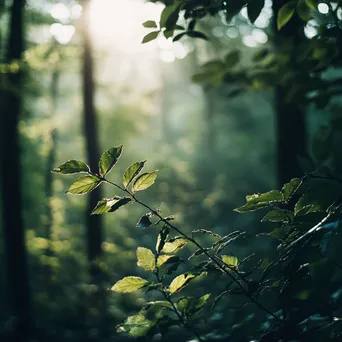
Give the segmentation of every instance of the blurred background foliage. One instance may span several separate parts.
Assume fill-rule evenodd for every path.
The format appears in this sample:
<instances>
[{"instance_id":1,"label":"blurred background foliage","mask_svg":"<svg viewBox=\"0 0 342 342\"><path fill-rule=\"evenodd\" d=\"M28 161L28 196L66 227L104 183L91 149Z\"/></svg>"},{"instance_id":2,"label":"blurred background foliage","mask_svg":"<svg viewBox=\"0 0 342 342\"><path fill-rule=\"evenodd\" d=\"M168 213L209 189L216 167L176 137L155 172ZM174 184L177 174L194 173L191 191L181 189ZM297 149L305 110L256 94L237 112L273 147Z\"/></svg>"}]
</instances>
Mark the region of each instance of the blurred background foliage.
<instances>
[{"instance_id":1,"label":"blurred background foliage","mask_svg":"<svg viewBox=\"0 0 342 342\"><path fill-rule=\"evenodd\" d=\"M71 179L52 176L50 172L54 167L69 159L87 160L87 136L84 132L82 66L84 59L84 40L82 36L83 8L90 6L87 25L91 36L94 65L95 100L99 152L123 143L125 152L110 177L118 183L125 169L134 161L147 159L148 168L160 170L157 184L141 196L152 206L159 207L164 215L175 214L177 223L185 230L208 229L223 235L240 229L252 234L260 232L259 214L240 215L232 210L240 205L247 194L267 191L280 185L278 169L286 167L277 160L276 88L284 68L274 68L275 55L283 45L277 46L271 0L263 1L263 10L253 24L249 21L246 7L239 8L233 19L215 12L199 18L196 29L206 35L208 41L185 36L175 42L162 36L147 44L140 44L148 30L141 24L149 19L158 22L164 6L160 1L126 0L61 1L26 0L24 10L24 48L21 59L8 59L11 13L17 1L3 0L0 4L0 78L2 113L1 133L5 138L5 117L11 114L4 104L7 94L23 99L18 124L20 150L10 152L20 154L22 196L18 199L21 209L28 270L27 284L17 285L29 288L30 325L35 327L34 340L51 341L105 341L127 339L116 332L116 325L145 302L141 294L121 295L100 291L126 275L137 274L135 250L138 245L154 248L156 232L153 228L139 229L135 226L144 211L133 206L123 207L113 215L103 216L101 251L92 261L101 274L101 286L91 275L86 245L93 244L87 226L87 199L79 196L64 196ZM312 63L312 69L323 68L324 74L314 85L308 78L301 84L296 73L283 78L283 85L291 81L293 93L305 108L307 123L306 141L313 141L312 150L306 149L312 158L325 165L333 163L336 171L341 171L340 145L341 109L340 88L327 89L325 84L341 77L340 56L335 50L337 43L321 46L318 39L312 55L300 53L302 64ZM11 302L10 289L13 285L8 275L11 262L6 255L7 234L5 224L0 222L0 338L4 341L16 335L18 317ZM233 329L233 341L244 341L241 330L259 324L252 314L243 316L230 309L231 302L223 302L204 324L206 332L217 331L220 338ZM301 27L303 50L310 48L319 28L330 28L329 6L322 0L314 17ZM274 241L270 239L254 239L252 251L248 237L236 241L231 251L242 259L252 253L265 254ZM176 329L169 337L185 341L191 338ZM208 280L196 290L199 295L213 284ZM10 136L1 141L1 155L5 154ZM110 197L116 195L112 188L105 188L103 196ZM18 203L0 194L1 204ZM21 74L21 87L17 88L12 76ZM189 24L193 12L188 19L181 19L180 25ZM306 167L311 159L303 156L302 164ZM235 327L227 326L226 321L235 321ZM22 269L14 269L19 279ZM255 63L264 68L259 73ZM341 9L336 18L341 21Z\"/></svg>"}]
</instances>

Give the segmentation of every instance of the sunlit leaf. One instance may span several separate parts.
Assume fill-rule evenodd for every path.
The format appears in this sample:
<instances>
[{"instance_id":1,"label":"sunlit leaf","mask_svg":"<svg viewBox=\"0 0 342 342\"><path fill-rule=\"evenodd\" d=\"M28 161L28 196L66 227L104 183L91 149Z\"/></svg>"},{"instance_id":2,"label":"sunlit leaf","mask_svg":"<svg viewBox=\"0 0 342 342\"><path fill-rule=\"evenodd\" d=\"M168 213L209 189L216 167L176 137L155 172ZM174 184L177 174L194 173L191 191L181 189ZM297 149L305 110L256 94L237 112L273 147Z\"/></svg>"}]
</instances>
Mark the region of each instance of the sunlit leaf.
<instances>
[{"instance_id":1,"label":"sunlit leaf","mask_svg":"<svg viewBox=\"0 0 342 342\"><path fill-rule=\"evenodd\" d=\"M268 206L272 203L282 202L284 201L283 194L278 190L273 190L266 193L260 194L256 194L248 196L246 196L246 201L248 202L244 205L238 208L234 209L234 211L236 211L240 213L243 213L256 210L267 207Z\"/></svg>"},{"instance_id":2,"label":"sunlit leaf","mask_svg":"<svg viewBox=\"0 0 342 342\"><path fill-rule=\"evenodd\" d=\"M168 274L168 275L177 270L182 261L182 259L177 256L171 255L170 258L166 258L166 257L167 256L163 255L159 257L157 261L157 265L160 271L164 274Z\"/></svg>"},{"instance_id":3,"label":"sunlit leaf","mask_svg":"<svg viewBox=\"0 0 342 342\"><path fill-rule=\"evenodd\" d=\"M134 292L148 285L148 281L140 277L132 276L128 276L118 281L111 289L112 291L124 293Z\"/></svg>"},{"instance_id":4,"label":"sunlit leaf","mask_svg":"<svg viewBox=\"0 0 342 342\"><path fill-rule=\"evenodd\" d=\"M131 198L127 197L122 197L116 196L114 197L109 199L105 198L99 201L94 209L91 214L93 214L91 215L98 214L97 215L109 212L113 212L117 210L122 206L127 204L132 201Z\"/></svg>"},{"instance_id":5,"label":"sunlit leaf","mask_svg":"<svg viewBox=\"0 0 342 342\"><path fill-rule=\"evenodd\" d=\"M270 191L265 193L259 194L255 194L246 196L246 199L248 203L254 203L263 202L268 201L266 202L282 201L283 199L281 192L278 190L272 190Z\"/></svg>"},{"instance_id":6,"label":"sunlit leaf","mask_svg":"<svg viewBox=\"0 0 342 342\"><path fill-rule=\"evenodd\" d=\"M289 1L291 2L287 2L284 6L283 5L280 9L278 13L277 22L277 27L279 31L283 26L287 24L288 22L292 17L294 15L297 4L297 1Z\"/></svg>"},{"instance_id":7,"label":"sunlit leaf","mask_svg":"<svg viewBox=\"0 0 342 342\"><path fill-rule=\"evenodd\" d=\"M118 331L119 332L126 332L131 336L136 337L145 336L148 332L156 323L156 322L148 319L141 313L138 314L133 316L128 317L124 323L119 326Z\"/></svg>"},{"instance_id":8,"label":"sunlit leaf","mask_svg":"<svg viewBox=\"0 0 342 342\"><path fill-rule=\"evenodd\" d=\"M287 183L283 186L282 190L283 196L285 201L288 201L295 193L298 189L302 181L300 178L293 178Z\"/></svg>"},{"instance_id":9,"label":"sunlit leaf","mask_svg":"<svg viewBox=\"0 0 342 342\"><path fill-rule=\"evenodd\" d=\"M236 268L238 265L238 261L237 257L233 256L226 255L222 255L221 257L223 262L228 266L231 268Z\"/></svg>"},{"instance_id":10,"label":"sunlit leaf","mask_svg":"<svg viewBox=\"0 0 342 342\"><path fill-rule=\"evenodd\" d=\"M70 174L82 172L90 172L89 166L83 162L82 161L74 160L70 160L57 167L51 172L65 174Z\"/></svg>"},{"instance_id":11,"label":"sunlit leaf","mask_svg":"<svg viewBox=\"0 0 342 342\"><path fill-rule=\"evenodd\" d=\"M143 37L142 43L147 43L151 41L156 39L158 36L160 32L161 31L154 31L149 33Z\"/></svg>"},{"instance_id":12,"label":"sunlit leaf","mask_svg":"<svg viewBox=\"0 0 342 342\"><path fill-rule=\"evenodd\" d=\"M149 249L141 247L138 247L136 252L138 261L137 260L137 265L148 271L154 271L155 267L155 257L152 251Z\"/></svg>"},{"instance_id":13,"label":"sunlit leaf","mask_svg":"<svg viewBox=\"0 0 342 342\"><path fill-rule=\"evenodd\" d=\"M145 164L146 161L142 161L140 162L136 162L129 166L125 172L123 178L123 184L126 189L133 180L140 172L143 168Z\"/></svg>"},{"instance_id":14,"label":"sunlit leaf","mask_svg":"<svg viewBox=\"0 0 342 342\"><path fill-rule=\"evenodd\" d=\"M197 299L196 300L193 306L194 306L195 310L196 308L197 310L202 308L207 302L211 295L209 292L208 294L206 294Z\"/></svg>"},{"instance_id":15,"label":"sunlit leaf","mask_svg":"<svg viewBox=\"0 0 342 342\"><path fill-rule=\"evenodd\" d=\"M171 282L171 283L169 287L169 291L172 295L173 294L180 291L182 289L194 278L195 278L195 275L191 274L182 274L178 276Z\"/></svg>"},{"instance_id":16,"label":"sunlit leaf","mask_svg":"<svg viewBox=\"0 0 342 342\"><path fill-rule=\"evenodd\" d=\"M102 155L99 162L99 172L102 177L104 177L110 172L113 167L118 161L122 153L123 145L121 145L117 147L113 147L102 154Z\"/></svg>"},{"instance_id":17,"label":"sunlit leaf","mask_svg":"<svg viewBox=\"0 0 342 342\"><path fill-rule=\"evenodd\" d=\"M138 191L144 190L153 185L157 177L158 170L156 170L154 171L149 173L145 173L138 177L135 181L132 188L133 192Z\"/></svg>"},{"instance_id":18,"label":"sunlit leaf","mask_svg":"<svg viewBox=\"0 0 342 342\"><path fill-rule=\"evenodd\" d=\"M172 255L159 255L157 259L157 267L161 267L163 265L167 263L177 262L179 261L179 257Z\"/></svg>"},{"instance_id":19,"label":"sunlit leaf","mask_svg":"<svg viewBox=\"0 0 342 342\"><path fill-rule=\"evenodd\" d=\"M146 28L157 28L157 25L155 21L149 20L145 22L144 21L143 26Z\"/></svg>"},{"instance_id":20,"label":"sunlit leaf","mask_svg":"<svg viewBox=\"0 0 342 342\"><path fill-rule=\"evenodd\" d=\"M66 193L71 194L76 194L80 195L81 194L85 194L93 190L101 183L101 179L100 179L96 176L91 175L93 176L84 176L77 179L72 183L70 187L67 191Z\"/></svg>"},{"instance_id":21,"label":"sunlit leaf","mask_svg":"<svg viewBox=\"0 0 342 342\"><path fill-rule=\"evenodd\" d=\"M175 239L171 239L167 242L165 244L162 250L162 252L163 252L167 254L175 253L182 248L187 244L187 240L183 238L177 238Z\"/></svg>"}]
</instances>

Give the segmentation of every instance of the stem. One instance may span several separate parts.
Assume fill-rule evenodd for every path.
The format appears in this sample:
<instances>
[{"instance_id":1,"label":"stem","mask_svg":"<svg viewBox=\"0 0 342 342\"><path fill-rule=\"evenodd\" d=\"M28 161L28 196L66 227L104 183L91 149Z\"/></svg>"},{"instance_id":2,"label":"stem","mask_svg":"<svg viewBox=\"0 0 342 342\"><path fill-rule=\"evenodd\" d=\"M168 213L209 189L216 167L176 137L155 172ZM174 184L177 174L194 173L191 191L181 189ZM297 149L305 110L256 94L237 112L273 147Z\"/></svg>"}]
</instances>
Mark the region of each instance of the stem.
<instances>
[{"instance_id":1,"label":"stem","mask_svg":"<svg viewBox=\"0 0 342 342\"><path fill-rule=\"evenodd\" d=\"M191 332L197 337L200 342L203 341L203 340L199 334L191 327L189 326L180 314L178 310L172 300L169 294L162 288L160 291L164 297L166 301L170 303L172 307L174 312L177 316L180 322L184 327L184 328L189 330ZM159 271L158 267L155 273L158 282L162 283L162 281L160 277L159 276ZM157 259L159 253L156 258Z\"/></svg>"},{"instance_id":2,"label":"stem","mask_svg":"<svg viewBox=\"0 0 342 342\"><path fill-rule=\"evenodd\" d=\"M246 281L236 270L231 267L229 271L225 268L230 266L226 265L223 261L219 261L204 249L194 238L190 237L184 233L178 228L162 217L157 211L153 209L148 205L138 199L133 193L128 190L104 178L103 177L103 181L114 186L127 193L134 201L147 209L157 217L165 224L167 225L187 240L195 245L204 254L222 270L238 286L248 298L262 310L270 315L278 321L283 322L283 320L276 315L262 304L242 285L238 279L234 277L233 272L244 281Z\"/></svg>"}]
</instances>

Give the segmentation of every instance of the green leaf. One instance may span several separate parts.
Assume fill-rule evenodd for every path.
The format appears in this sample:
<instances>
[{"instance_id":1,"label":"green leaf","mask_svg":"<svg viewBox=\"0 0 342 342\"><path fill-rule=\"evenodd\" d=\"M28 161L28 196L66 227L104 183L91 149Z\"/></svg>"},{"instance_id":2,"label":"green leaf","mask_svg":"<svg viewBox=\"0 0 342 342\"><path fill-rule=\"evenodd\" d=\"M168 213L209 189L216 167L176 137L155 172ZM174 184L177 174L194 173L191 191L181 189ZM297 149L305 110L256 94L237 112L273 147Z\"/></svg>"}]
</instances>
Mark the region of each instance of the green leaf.
<instances>
[{"instance_id":1,"label":"green leaf","mask_svg":"<svg viewBox=\"0 0 342 342\"><path fill-rule=\"evenodd\" d=\"M152 273L155 269L155 257L152 251L149 249L141 247L138 247L136 252L138 261L137 260L137 265L142 268L148 271L152 271Z\"/></svg>"},{"instance_id":2,"label":"green leaf","mask_svg":"<svg viewBox=\"0 0 342 342\"><path fill-rule=\"evenodd\" d=\"M160 253L163 248L165 244L165 242L169 234L169 230L168 226L164 225L159 234L157 239L156 248L157 253Z\"/></svg>"},{"instance_id":3,"label":"green leaf","mask_svg":"<svg viewBox=\"0 0 342 342\"><path fill-rule=\"evenodd\" d=\"M157 177L158 170L156 170L150 173L145 173L138 177L135 181L132 188L133 192L138 191L144 190L151 186L155 181Z\"/></svg>"},{"instance_id":4,"label":"green leaf","mask_svg":"<svg viewBox=\"0 0 342 342\"><path fill-rule=\"evenodd\" d=\"M169 290L170 294L173 294L180 291L182 289L196 276L189 273L187 274L182 274L176 277L171 283L169 287Z\"/></svg>"},{"instance_id":5,"label":"green leaf","mask_svg":"<svg viewBox=\"0 0 342 342\"><path fill-rule=\"evenodd\" d=\"M314 10L317 10L319 2L321 1L319 0L305 0L306 3L308 7L309 7Z\"/></svg>"},{"instance_id":6,"label":"green leaf","mask_svg":"<svg viewBox=\"0 0 342 342\"><path fill-rule=\"evenodd\" d=\"M172 29L176 27L179 15L180 8L181 4L181 2L177 0L171 5L165 7L162 12L160 18L160 27L162 28L164 27L168 29Z\"/></svg>"},{"instance_id":7,"label":"green leaf","mask_svg":"<svg viewBox=\"0 0 342 342\"><path fill-rule=\"evenodd\" d=\"M182 313L186 313L191 302L194 298L192 297L182 297L181 300L180 298L176 304L177 309Z\"/></svg>"},{"instance_id":8,"label":"green leaf","mask_svg":"<svg viewBox=\"0 0 342 342\"><path fill-rule=\"evenodd\" d=\"M163 34L166 39L167 39L171 38L174 34L174 30L166 30L162 32L164 33Z\"/></svg>"},{"instance_id":9,"label":"green leaf","mask_svg":"<svg viewBox=\"0 0 342 342\"><path fill-rule=\"evenodd\" d=\"M210 297L212 295L209 293L204 295L199 298L198 299L197 304L196 302L195 308L198 309L202 308L206 303Z\"/></svg>"},{"instance_id":10,"label":"green leaf","mask_svg":"<svg viewBox=\"0 0 342 342\"><path fill-rule=\"evenodd\" d=\"M153 224L152 223L149 217L149 215L143 215L140 219L136 226L139 228L146 228Z\"/></svg>"},{"instance_id":11,"label":"green leaf","mask_svg":"<svg viewBox=\"0 0 342 342\"><path fill-rule=\"evenodd\" d=\"M189 23L187 29L187 31L193 31L195 29L196 23L197 22L196 19L192 19Z\"/></svg>"},{"instance_id":12,"label":"green leaf","mask_svg":"<svg viewBox=\"0 0 342 342\"><path fill-rule=\"evenodd\" d=\"M147 43L151 41L156 39L158 36L160 32L161 31L153 31L149 33L143 37L142 43Z\"/></svg>"},{"instance_id":13,"label":"green leaf","mask_svg":"<svg viewBox=\"0 0 342 342\"><path fill-rule=\"evenodd\" d=\"M84 176L77 179L72 183L70 187L67 191L66 193L69 194L79 194L77 195L85 194L93 190L102 182L101 179L96 176L92 175L93 176Z\"/></svg>"},{"instance_id":14,"label":"green leaf","mask_svg":"<svg viewBox=\"0 0 342 342\"><path fill-rule=\"evenodd\" d=\"M198 31L189 31L185 32L186 35L192 38L197 38L205 40L208 40L207 36L203 33Z\"/></svg>"},{"instance_id":15,"label":"green leaf","mask_svg":"<svg viewBox=\"0 0 342 342\"><path fill-rule=\"evenodd\" d=\"M281 30L282 27L288 23L288 22L292 17L294 15L297 4L297 1L289 1L291 2L287 2L284 6L283 5L280 9L278 13L277 22L277 26L278 30Z\"/></svg>"},{"instance_id":16,"label":"green leaf","mask_svg":"<svg viewBox=\"0 0 342 342\"><path fill-rule=\"evenodd\" d=\"M243 213L256 210L267 207L272 203L277 203L282 202L284 201L283 194L278 190L273 190L263 194L256 194L248 196L246 196L247 203L244 205L238 208L234 209L234 211L236 211L240 213Z\"/></svg>"},{"instance_id":17,"label":"green leaf","mask_svg":"<svg viewBox=\"0 0 342 342\"><path fill-rule=\"evenodd\" d=\"M127 293L134 292L148 285L148 281L140 277L132 276L128 276L118 281L111 289L113 291L123 293Z\"/></svg>"},{"instance_id":18,"label":"green leaf","mask_svg":"<svg viewBox=\"0 0 342 342\"><path fill-rule=\"evenodd\" d=\"M145 21L143 24L144 27L147 28L157 28L157 25L155 21L149 20L150 21Z\"/></svg>"},{"instance_id":19,"label":"green leaf","mask_svg":"<svg viewBox=\"0 0 342 342\"><path fill-rule=\"evenodd\" d=\"M228 266L231 268L236 268L238 265L238 261L237 257L233 256L223 255L221 257L223 262Z\"/></svg>"},{"instance_id":20,"label":"green leaf","mask_svg":"<svg viewBox=\"0 0 342 342\"><path fill-rule=\"evenodd\" d=\"M90 172L89 166L83 162L82 161L74 160L71 160L67 161L58 167L52 170L52 172L57 173L66 174L70 174L82 172Z\"/></svg>"},{"instance_id":21,"label":"green leaf","mask_svg":"<svg viewBox=\"0 0 342 342\"><path fill-rule=\"evenodd\" d=\"M126 189L133 180L140 172L143 168L145 164L146 161L142 161L140 162L136 162L129 166L125 172L123 178L123 184Z\"/></svg>"},{"instance_id":22,"label":"green leaf","mask_svg":"<svg viewBox=\"0 0 342 342\"><path fill-rule=\"evenodd\" d=\"M273 210L266 214L261 221L262 222L283 222L287 223L290 222L293 217L293 213L291 211L283 210Z\"/></svg>"},{"instance_id":23,"label":"green leaf","mask_svg":"<svg viewBox=\"0 0 342 342\"><path fill-rule=\"evenodd\" d=\"M262 269L266 269L271 263L269 259L267 258L264 259L263 258L260 264L259 263L259 268Z\"/></svg>"},{"instance_id":24,"label":"green leaf","mask_svg":"<svg viewBox=\"0 0 342 342\"><path fill-rule=\"evenodd\" d=\"M246 196L246 199L248 203L252 203L267 202L272 203L270 202L275 202L282 201L283 199L283 197L280 191L278 190L271 190L271 191L261 194L255 194Z\"/></svg>"},{"instance_id":25,"label":"green leaf","mask_svg":"<svg viewBox=\"0 0 342 342\"><path fill-rule=\"evenodd\" d=\"M287 183L283 186L282 191L284 200L287 201L295 194L302 182L303 181L299 178L293 178Z\"/></svg>"},{"instance_id":26,"label":"green leaf","mask_svg":"<svg viewBox=\"0 0 342 342\"><path fill-rule=\"evenodd\" d=\"M192 234L201 233L206 234L212 236L216 238L220 238L222 237L218 234L214 233L211 231L203 229L195 229L197 230L193 230L192 233Z\"/></svg>"},{"instance_id":27,"label":"green leaf","mask_svg":"<svg viewBox=\"0 0 342 342\"><path fill-rule=\"evenodd\" d=\"M128 317L124 323L119 326L118 331L119 332L125 332L129 333L130 336L136 337L145 336L149 331L156 323L156 322L148 319L141 313L138 314L133 316Z\"/></svg>"},{"instance_id":28,"label":"green leaf","mask_svg":"<svg viewBox=\"0 0 342 342\"><path fill-rule=\"evenodd\" d=\"M99 201L93 211L92 211L91 215L95 215L96 214L98 215L109 212L113 212L117 210L122 206L127 204L132 201L132 199L128 197L124 197L114 196L113 198L109 198L109 199L105 198Z\"/></svg>"},{"instance_id":29,"label":"green leaf","mask_svg":"<svg viewBox=\"0 0 342 342\"><path fill-rule=\"evenodd\" d=\"M224 59L226 66L227 67L232 68L239 62L240 58L240 51L236 50L235 51L229 52L229 53L225 55ZM222 70L221 67L220 69Z\"/></svg>"},{"instance_id":30,"label":"green leaf","mask_svg":"<svg viewBox=\"0 0 342 342\"><path fill-rule=\"evenodd\" d=\"M171 303L166 301L154 301L146 304L143 308L146 312L145 316L150 319L159 319L164 317L167 310L168 312L172 311L173 313L173 307Z\"/></svg>"},{"instance_id":31,"label":"green leaf","mask_svg":"<svg viewBox=\"0 0 342 342\"><path fill-rule=\"evenodd\" d=\"M296 11L299 17L305 22L306 22L310 19L311 11L309 6L307 5L306 0L299 0L298 4L297 5Z\"/></svg>"},{"instance_id":32,"label":"green leaf","mask_svg":"<svg viewBox=\"0 0 342 342\"><path fill-rule=\"evenodd\" d=\"M144 307L146 309L148 309L153 306L154 307L165 307L171 309L173 309L172 304L170 302L164 301L155 301L147 303Z\"/></svg>"},{"instance_id":33,"label":"green leaf","mask_svg":"<svg viewBox=\"0 0 342 342\"><path fill-rule=\"evenodd\" d=\"M162 252L163 252L167 254L175 253L187 244L187 240L183 238L173 238L175 239L171 239L167 242L165 244L162 250Z\"/></svg>"},{"instance_id":34,"label":"green leaf","mask_svg":"<svg viewBox=\"0 0 342 342\"><path fill-rule=\"evenodd\" d=\"M165 274L171 274L174 270L175 272L182 261L182 259L177 256L171 255L170 258L165 258L169 256L164 255L160 255L162 256L159 256L157 262L157 266L162 273Z\"/></svg>"},{"instance_id":35,"label":"green leaf","mask_svg":"<svg viewBox=\"0 0 342 342\"><path fill-rule=\"evenodd\" d=\"M157 259L157 267L161 267L163 265L167 263L171 263L178 262L180 260L179 257L172 255L159 255Z\"/></svg>"},{"instance_id":36,"label":"green leaf","mask_svg":"<svg viewBox=\"0 0 342 342\"><path fill-rule=\"evenodd\" d=\"M102 155L99 162L99 172L102 177L105 177L111 170L118 161L122 153L123 145L121 145L117 147L113 147L102 154Z\"/></svg>"},{"instance_id":37,"label":"green leaf","mask_svg":"<svg viewBox=\"0 0 342 342\"><path fill-rule=\"evenodd\" d=\"M173 42L175 42L179 40L184 36L186 35L186 32L182 32L178 34L173 38Z\"/></svg>"},{"instance_id":38,"label":"green leaf","mask_svg":"<svg viewBox=\"0 0 342 342\"><path fill-rule=\"evenodd\" d=\"M263 8L264 8L265 0L250 0L247 4L247 9L248 17L252 25L259 16Z\"/></svg>"}]
</instances>

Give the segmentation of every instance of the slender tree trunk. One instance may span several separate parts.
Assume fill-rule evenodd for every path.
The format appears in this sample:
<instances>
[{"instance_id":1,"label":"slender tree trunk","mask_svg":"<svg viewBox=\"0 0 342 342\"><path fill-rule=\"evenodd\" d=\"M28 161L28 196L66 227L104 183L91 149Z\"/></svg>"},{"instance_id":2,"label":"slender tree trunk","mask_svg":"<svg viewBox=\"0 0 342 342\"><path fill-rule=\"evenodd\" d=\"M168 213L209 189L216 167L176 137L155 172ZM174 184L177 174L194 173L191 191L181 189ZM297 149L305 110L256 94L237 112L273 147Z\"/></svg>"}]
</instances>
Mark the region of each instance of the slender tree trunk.
<instances>
[{"instance_id":1,"label":"slender tree trunk","mask_svg":"<svg viewBox=\"0 0 342 342\"><path fill-rule=\"evenodd\" d=\"M86 149L88 162L91 169L97 173L98 167L98 161L100 156L98 144L98 138L97 123L94 100L95 94L95 89L93 77L93 67L92 44L89 29L89 24L90 0L82 0L83 12L81 32L83 40L83 45L84 49L83 56L83 89L84 131L86 139ZM102 215L96 215L90 216L91 211L102 197L101 188L98 187L88 195L88 206L86 215L87 235L88 258L91 265L91 274L97 283L101 274L96 262L102 254L102 250L101 245L103 240L102 231Z\"/></svg>"},{"instance_id":2,"label":"slender tree trunk","mask_svg":"<svg viewBox=\"0 0 342 342\"><path fill-rule=\"evenodd\" d=\"M56 154L58 133L56 128L51 129L50 143L50 147L47 158L47 163L45 179L46 210L46 219L44 233L46 238L50 239L53 221L51 204L50 201L53 195L53 182L51 170L54 168ZM54 70L51 77L50 94L51 107L50 111L51 120L52 122L56 113L58 93L58 85L60 73L59 70Z\"/></svg>"},{"instance_id":3,"label":"slender tree trunk","mask_svg":"<svg viewBox=\"0 0 342 342\"><path fill-rule=\"evenodd\" d=\"M276 137L277 145L276 149L277 157L277 181L279 185L282 185L294 177L301 176L302 172L298 160L298 156L303 155L306 150L306 133L305 110L299 103L290 102L286 101L287 95L294 84L278 85L275 91L276 127ZM290 47L290 58L295 58L296 50L296 46L301 38L301 34L299 32L300 26L298 18L294 18L278 32L275 27L275 38L276 44L275 48L285 46ZM273 1L273 8L275 23L279 10L285 2L284 0Z\"/></svg>"},{"instance_id":4,"label":"slender tree trunk","mask_svg":"<svg viewBox=\"0 0 342 342\"><path fill-rule=\"evenodd\" d=\"M1 182L1 189L3 201L3 224L5 243L7 274L8 272L8 295L12 313L16 318L16 324L15 331L17 340L22 341L29 338L31 326L30 293L29 288L27 266L27 256L25 246L25 233L22 215L20 148L18 125L22 104L22 71L7 76L12 87L15 91L11 90L3 93L3 107L1 125L3 126L2 135ZM24 34L23 19L25 0L14 0L12 5L11 14L7 58L8 63L15 59L20 59L24 48Z\"/></svg>"}]
</instances>

